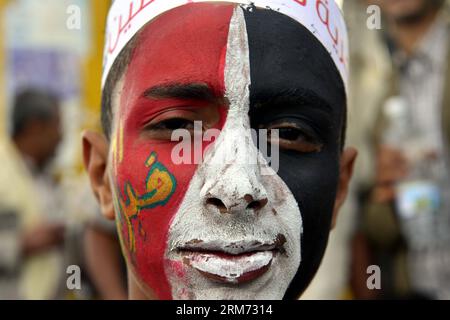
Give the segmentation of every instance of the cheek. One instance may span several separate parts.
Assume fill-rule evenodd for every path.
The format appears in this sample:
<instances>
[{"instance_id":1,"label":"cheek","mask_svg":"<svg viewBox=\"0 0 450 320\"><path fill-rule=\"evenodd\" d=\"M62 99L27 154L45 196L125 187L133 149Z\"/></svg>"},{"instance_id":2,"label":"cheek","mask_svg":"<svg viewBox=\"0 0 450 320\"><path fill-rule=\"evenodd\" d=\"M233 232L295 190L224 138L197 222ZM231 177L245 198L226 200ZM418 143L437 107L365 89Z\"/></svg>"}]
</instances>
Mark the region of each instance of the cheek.
<instances>
[{"instance_id":1,"label":"cheek","mask_svg":"<svg viewBox=\"0 0 450 320\"><path fill-rule=\"evenodd\" d=\"M156 295L163 299L170 299L170 291L167 281L163 276L164 254L166 248L168 227L182 200L188 184L195 170L195 165L175 166L171 160L171 148L169 144L158 144L141 141L125 130L122 138L120 134L113 148L113 161L115 165L116 211L119 231L125 256L139 278L153 290Z\"/></svg>"},{"instance_id":2,"label":"cheek","mask_svg":"<svg viewBox=\"0 0 450 320\"><path fill-rule=\"evenodd\" d=\"M325 153L299 159L287 157L286 155L280 155L280 166L279 175L288 186L298 203L302 213L303 225L303 232L301 244L302 262L300 269L290 289L290 294L296 295L307 286L315 273L322 259L327 244L338 181L338 159ZM293 176L292 172L297 172Z\"/></svg>"},{"instance_id":3,"label":"cheek","mask_svg":"<svg viewBox=\"0 0 450 320\"><path fill-rule=\"evenodd\" d=\"M283 160L282 156L280 160L280 175L289 187L296 199L304 216L304 222L305 234L312 234L312 238L328 233L331 220L338 183L338 175L339 171L337 166L338 160L334 157L325 154L319 155L307 156L300 160L292 161ZM313 245L315 241L303 243L306 245ZM296 176L291 174L291 170L296 172Z\"/></svg>"},{"instance_id":4,"label":"cheek","mask_svg":"<svg viewBox=\"0 0 450 320\"><path fill-rule=\"evenodd\" d=\"M116 216L123 249L128 263L145 285L149 286L160 299L171 299L169 283L164 275L165 253L167 248L168 230L184 198L198 164L188 164L176 165L172 159L172 152L177 142L171 143L145 140L139 137L139 128L130 125L120 126L112 142L112 157L115 187L115 194ZM215 128L220 130L226 116L225 108L220 108L220 119ZM205 141L199 145L199 151L192 147L192 152L204 152L210 143Z\"/></svg>"}]
</instances>

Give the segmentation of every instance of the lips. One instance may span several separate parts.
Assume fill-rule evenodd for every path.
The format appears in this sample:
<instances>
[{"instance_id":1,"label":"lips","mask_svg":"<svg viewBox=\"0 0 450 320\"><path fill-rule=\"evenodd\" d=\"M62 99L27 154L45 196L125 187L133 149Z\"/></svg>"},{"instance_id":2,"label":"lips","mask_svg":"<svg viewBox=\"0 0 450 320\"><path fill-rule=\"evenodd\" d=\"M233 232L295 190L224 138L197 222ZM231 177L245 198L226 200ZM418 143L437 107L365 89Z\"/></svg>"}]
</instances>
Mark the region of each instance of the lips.
<instances>
[{"instance_id":1,"label":"lips","mask_svg":"<svg viewBox=\"0 0 450 320\"><path fill-rule=\"evenodd\" d=\"M218 282L233 284L238 284L250 281L260 277L268 271L273 260L275 253L274 251L260 251L258 252L252 252L236 255L232 255L221 252L186 252L184 259L185 263L186 263L198 271L204 276L209 279Z\"/></svg>"},{"instance_id":2,"label":"lips","mask_svg":"<svg viewBox=\"0 0 450 320\"><path fill-rule=\"evenodd\" d=\"M264 275L270 268L277 254L284 252L283 246L285 239L283 235L279 234L274 241L260 242L262 241L245 241L229 243L225 243L221 241L212 241L192 240L177 248L179 253L181 253L184 263L196 270L206 278L213 281L228 284L239 284L252 281Z\"/></svg>"}]
</instances>

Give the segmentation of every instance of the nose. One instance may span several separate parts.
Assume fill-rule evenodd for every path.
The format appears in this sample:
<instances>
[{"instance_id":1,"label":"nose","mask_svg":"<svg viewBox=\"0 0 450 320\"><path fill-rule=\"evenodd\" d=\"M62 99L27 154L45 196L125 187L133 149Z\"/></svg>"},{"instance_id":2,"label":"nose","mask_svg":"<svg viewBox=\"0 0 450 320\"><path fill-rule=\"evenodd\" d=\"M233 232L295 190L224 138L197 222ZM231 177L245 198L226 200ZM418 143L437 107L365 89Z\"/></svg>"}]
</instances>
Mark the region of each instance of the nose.
<instances>
[{"instance_id":1,"label":"nose","mask_svg":"<svg viewBox=\"0 0 450 320\"><path fill-rule=\"evenodd\" d=\"M235 164L226 166L220 169L214 180L206 183L201 191L204 202L209 212L214 211L224 214L251 213L257 213L263 209L268 203L268 198L266 190L261 182L261 178L257 168L250 168L256 166L242 165Z\"/></svg>"},{"instance_id":2,"label":"nose","mask_svg":"<svg viewBox=\"0 0 450 320\"><path fill-rule=\"evenodd\" d=\"M242 212L244 211L257 213L259 211L267 205L268 201L267 197L263 197L256 200L251 194L247 194L242 198L237 200L233 203L226 205L225 202L218 197L211 196L206 199L206 205L212 208L217 209L220 213L225 214L232 214Z\"/></svg>"},{"instance_id":3,"label":"nose","mask_svg":"<svg viewBox=\"0 0 450 320\"><path fill-rule=\"evenodd\" d=\"M201 188L200 195L207 213L216 213L240 216L251 214L257 214L265 208L269 201L268 195L261 171L266 164L260 155L251 134L248 113L241 110L234 110L230 107L228 115L228 121L214 145L207 153L202 168L202 175L205 177Z\"/></svg>"}]
</instances>

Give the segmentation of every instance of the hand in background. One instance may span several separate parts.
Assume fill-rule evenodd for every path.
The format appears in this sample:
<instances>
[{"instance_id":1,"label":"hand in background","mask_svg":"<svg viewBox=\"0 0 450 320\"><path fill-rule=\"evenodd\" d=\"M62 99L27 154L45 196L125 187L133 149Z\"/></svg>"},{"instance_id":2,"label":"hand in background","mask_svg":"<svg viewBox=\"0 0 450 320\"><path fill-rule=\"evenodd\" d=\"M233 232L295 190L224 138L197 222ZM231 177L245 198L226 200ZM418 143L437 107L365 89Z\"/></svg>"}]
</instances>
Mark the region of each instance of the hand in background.
<instances>
[{"instance_id":1,"label":"hand in background","mask_svg":"<svg viewBox=\"0 0 450 320\"><path fill-rule=\"evenodd\" d=\"M63 244L64 240L65 226L60 223L45 223L28 230L23 234L22 239L22 252L24 256L32 255L40 252L48 250L52 248Z\"/></svg>"},{"instance_id":2,"label":"hand in background","mask_svg":"<svg viewBox=\"0 0 450 320\"><path fill-rule=\"evenodd\" d=\"M384 145L383 145L378 148L376 163L376 170L375 187L372 194L372 200L376 203L384 204L393 201L396 196L396 192L395 187L398 182L407 177L409 170L409 164L405 155L400 150Z\"/></svg>"}]
</instances>

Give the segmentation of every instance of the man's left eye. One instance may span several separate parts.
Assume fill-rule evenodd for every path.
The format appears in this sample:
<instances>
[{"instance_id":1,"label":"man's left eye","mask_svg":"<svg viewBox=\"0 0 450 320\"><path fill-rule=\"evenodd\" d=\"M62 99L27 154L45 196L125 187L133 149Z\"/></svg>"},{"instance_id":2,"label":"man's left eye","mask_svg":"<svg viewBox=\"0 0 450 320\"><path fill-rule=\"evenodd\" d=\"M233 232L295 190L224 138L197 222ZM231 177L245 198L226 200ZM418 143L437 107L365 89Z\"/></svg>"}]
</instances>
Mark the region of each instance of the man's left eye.
<instances>
[{"instance_id":1,"label":"man's left eye","mask_svg":"<svg viewBox=\"0 0 450 320\"><path fill-rule=\"evenodd\" d=\"M278 130L279 138L282 139L290 141L294 141L299 139L303 133L298 129L296 128L280 128L276 130Z\"/></svg>"},{"instance_id":2,"label":"man's left eye","mask_svg":"<svg viewBox=\"0 0 450 320\"><path fill-rule=\"evenodd\" d=\"M272 144L278 144L281 149L297 151L297 152L304 153L321 152L323 145L316 136L316 135L304 129L299 128L294 124L277 124L279 125L268 126L268 142Z\"/></svg>"}]
</instances>

